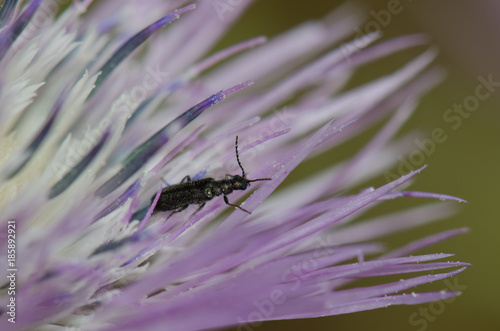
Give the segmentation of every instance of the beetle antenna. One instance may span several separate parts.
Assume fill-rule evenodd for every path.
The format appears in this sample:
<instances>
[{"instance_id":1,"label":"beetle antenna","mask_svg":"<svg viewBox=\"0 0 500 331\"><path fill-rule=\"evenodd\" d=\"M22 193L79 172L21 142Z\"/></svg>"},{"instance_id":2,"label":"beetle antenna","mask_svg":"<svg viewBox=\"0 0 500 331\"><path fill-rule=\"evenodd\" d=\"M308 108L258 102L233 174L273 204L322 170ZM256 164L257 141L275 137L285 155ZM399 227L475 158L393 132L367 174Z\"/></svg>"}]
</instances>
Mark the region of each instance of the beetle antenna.
<instances>
[{"instance_id":1,"label":"beetle antenna","mask_svg":"<svg viewBox=\"0 0 500 331\"><path fill-rule=\"evenodd\" d=\"M237 162L242 171L242 177L245 178L246 178L246 174L243 168L239 158L238 147L238 136L236 136L235 147Z\"/></svg>"},{"instance_id":2,"label":"beetle antenna","mask_svg":"<svg viewBox=\"0 0 500 331\"><path fill-rule=\"evenodd\" d=\"M259 179L246 180L249 182L261 181L272 180L272 178L257 178Z\"/></svg>"}]
</instances>

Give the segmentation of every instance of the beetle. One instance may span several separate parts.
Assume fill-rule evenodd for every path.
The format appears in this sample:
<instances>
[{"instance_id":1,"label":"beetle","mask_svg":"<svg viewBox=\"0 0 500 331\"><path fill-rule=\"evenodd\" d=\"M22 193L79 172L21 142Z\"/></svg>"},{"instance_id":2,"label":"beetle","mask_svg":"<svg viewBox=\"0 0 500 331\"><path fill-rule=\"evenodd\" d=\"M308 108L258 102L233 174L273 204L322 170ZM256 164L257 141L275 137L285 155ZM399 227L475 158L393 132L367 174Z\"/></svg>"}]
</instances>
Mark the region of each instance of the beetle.
<instances>
[{"instance_id":1,"label":"beetle","mask_svg":"<svg viewBox=\"0 0 500 331\"><path fill-rule=\"evenodd\" d=\"M201 204L196 212L202 209L208 200L212 200L214 197L222 195L226 204L237 208L251 215L251 212L238 205L230 203L226 196L236 190L245 190L249 187L251 182L272 180L269 178L247 179L245 171L239 159L238 144L238 136L236 136L235 147L237 163L242 171L242 175L232 175L226 174L224 179L217 180L213 178L205 178L197 180L191 180L190 176L184 177L181 183L169 186L162 189L159 199L153 211L168 211L173 210L175 214L182 211L192 204ZM155 197L155 195L151 199L152 203Z\"/></svg>"}]
</instances>

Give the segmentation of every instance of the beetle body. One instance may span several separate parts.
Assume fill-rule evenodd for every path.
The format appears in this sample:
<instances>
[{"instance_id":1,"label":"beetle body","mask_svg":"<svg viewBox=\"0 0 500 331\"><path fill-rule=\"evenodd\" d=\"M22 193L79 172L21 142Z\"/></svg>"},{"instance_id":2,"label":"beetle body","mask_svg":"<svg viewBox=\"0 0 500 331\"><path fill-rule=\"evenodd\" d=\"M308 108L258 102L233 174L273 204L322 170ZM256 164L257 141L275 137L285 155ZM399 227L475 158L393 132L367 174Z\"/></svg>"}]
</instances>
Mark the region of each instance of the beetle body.
<instances>
[{"instance_id":1,"label":"beetle body","mask_svg":"<svg viewBox=\"0 0 500 331\"><path fill-rule=\"evenodd\" d=\"M189 177L185 177L189 180L176 185L169 186L163 189L155 208L156 211L182 210L186 208L191 204L203 204L217 196L230 194L235 190L245 190L249 185L248 180L238 175L229 178L228 176L222 180L216 180L213 178L206 178L194 181L191 181Z\"/></svg>"},{"instance_id":2,"label":"beetle body","mask_svg":"<svg viewBox=\"0 0 500 331\"><path fill-rule=\"evenodd\" d=\"M224 179L218 180L211 178L206 178L193 181L187 176L178 184L169 186L162 189L159 199L155 207L154 211L170 211L179 212L185 209L192 204L201 204L200 210L206 202L217 196L223 195L225 203L240 209L248 213L251 213L238 205L229 203L227 196L235 190L246 190L251 182L258 181L271 180L271 178L247 179L246 174L239 160L238 147L238 137L237 135L235 145L237 161L242 171L242 176L238 175L226 175ZM153 201L155 196L150 199Z\"/></svg>"}]
</instances>

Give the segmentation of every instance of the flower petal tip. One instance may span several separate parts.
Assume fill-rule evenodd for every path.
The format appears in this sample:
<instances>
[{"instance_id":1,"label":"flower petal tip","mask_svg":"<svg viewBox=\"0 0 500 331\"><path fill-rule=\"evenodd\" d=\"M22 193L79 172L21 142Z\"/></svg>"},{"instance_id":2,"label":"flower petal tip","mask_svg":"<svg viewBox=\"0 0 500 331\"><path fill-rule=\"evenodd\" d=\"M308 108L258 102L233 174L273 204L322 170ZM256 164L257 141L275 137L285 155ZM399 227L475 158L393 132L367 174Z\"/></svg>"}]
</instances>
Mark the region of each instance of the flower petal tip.
<instances>
[{"instance_id":1,"label":"flower petal tip","mask_svg":"<svg viewBox=\"0 0 500 331\"><path fill-rule=\"evenodd\" d=\"M253 85L255 83L252 81L248 81L236 85L228 89L222 91L222 93L226 96L230 94L245 88Z\"/></svg>"}]
</instances>

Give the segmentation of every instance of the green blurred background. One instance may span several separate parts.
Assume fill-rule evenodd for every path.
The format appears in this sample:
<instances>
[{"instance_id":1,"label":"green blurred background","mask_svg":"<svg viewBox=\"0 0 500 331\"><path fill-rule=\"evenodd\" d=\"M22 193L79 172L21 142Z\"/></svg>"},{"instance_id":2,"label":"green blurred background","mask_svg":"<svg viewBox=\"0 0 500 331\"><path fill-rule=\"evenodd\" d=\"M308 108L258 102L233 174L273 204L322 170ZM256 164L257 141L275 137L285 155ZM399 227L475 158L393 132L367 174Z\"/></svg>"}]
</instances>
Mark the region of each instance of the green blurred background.
<instances>
[{"instance_id":1,"label":"green blurred background","mask_svg":"<svg viewBox=\"0 0 500 331\"><path fill-rule=\"evenodd\" d=\"M392 16L389 24L381 30L385 39L412 33L426 33L441 52L435 64L445 68L448 74L444 82L425 97L416 112L400 134L416 129L429 133L435 128L444 128L448 136L424 162L430 166L417 179L411 189L451 194L468 200L469 204L459 204L460 212L451 218L388 238L387 242L395 247L424 236L454 228L471 227L471 232L434 246L421 253L445 252L457 254L453 260L473 263L472 267L450 281L461 286L463 294L452 302L441 305L397 306L365 312L316 319L267 322L256 329L261 330L457 330L500 330L499 296L500 286L497 280L500 226L497 217L499 177L496 172L500 164L496 143L500 137L500 89L479 104L479 108L454 131L443 120L443 113L455 104L461 104L467 96L474 94L479 75L486 77L491 74L494 81L500 81L500 21L497 21L500 5L497 1L401 0L402 12ZM226 45L259 35L274 36L302 22L323 17L344 2L333 0L259 0L251 7L221 43ZM361 69L359 77L372 78L394 70L394 63L400 65L417 54L410 51ZM374 19L369 12L385 10L392 1L365 0L358 2L362 14L366 15L366 22ZM371 137L367 135L333 151L339 161L350 156ZM410 325L411 314L418 313L423 309L430 309L431 315L426 324ZM417 291L440 290L448 286L442 281L427 287L417 288ZM412 203L399 199L383 205L389 208L405 206ZM366 184L380 186L386 182L382 175L376 181ZM301 168L303 174L315 170Z\"/></svg>"}]
</instances>

